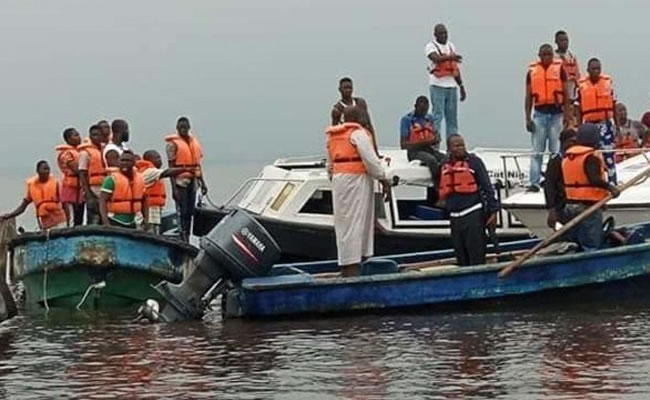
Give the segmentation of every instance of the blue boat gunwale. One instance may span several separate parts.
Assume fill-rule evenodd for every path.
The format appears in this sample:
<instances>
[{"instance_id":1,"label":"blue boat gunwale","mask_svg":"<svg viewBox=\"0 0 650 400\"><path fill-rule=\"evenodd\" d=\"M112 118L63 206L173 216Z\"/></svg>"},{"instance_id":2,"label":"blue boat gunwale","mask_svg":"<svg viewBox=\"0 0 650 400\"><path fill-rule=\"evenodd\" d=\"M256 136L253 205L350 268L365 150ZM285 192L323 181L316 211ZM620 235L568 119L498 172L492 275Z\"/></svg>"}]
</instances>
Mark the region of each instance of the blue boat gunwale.
<instances>
[{"instance_id":1,"label":"blue boat gunwale","mask_svg":"<svg viewBox=\"0 0 650 400\"><path fill-rule=\"evenodd\" d=\"M298 275L307 275L312 279L278 282L274 283L270 277L245 279L239 286L242 290L255 292L312 287L347 285L361 285L369 283L383 283L416 280L490 272L497 273L510 262L502 262L500 263L461 267L450 264L448 269L446 264L426 271L417 270L385 274L370 275L355 277L337 277L325 279L316 279L307 273ZM650 242L621 246L589 252L584 252L553 256L540 257L527 261L518 268L522 270L539 266L557 263L578 262L584 260L608 257L650 251ZM506 284L509 278L505 276L502 280ZM517 274L516 270L510 274Z\"/></svg>"}]
</instances>

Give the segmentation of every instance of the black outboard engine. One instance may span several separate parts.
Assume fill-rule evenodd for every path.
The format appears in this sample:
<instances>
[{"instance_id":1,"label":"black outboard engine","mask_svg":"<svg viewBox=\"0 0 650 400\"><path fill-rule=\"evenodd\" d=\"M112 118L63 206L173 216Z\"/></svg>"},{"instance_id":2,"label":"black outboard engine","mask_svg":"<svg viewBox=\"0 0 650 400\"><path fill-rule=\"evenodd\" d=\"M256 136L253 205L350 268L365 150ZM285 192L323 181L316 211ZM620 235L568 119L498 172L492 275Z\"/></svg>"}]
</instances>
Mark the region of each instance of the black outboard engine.
<instances>
[{"instance_id":1,"label":"black outboard engine","mask_svg":"<svg viewBox=\"0 0 650 400\"><path fill-rule=\"evenodd\" d=\"M280 250L276 242L262 226L243 210L237 209L226 216L212 229L208 235L200 239L200 254L194 259L195 269L177 285L164 281L155 287L165 301L159 306L156 300L148 300L140 309L141 314L153 322L169 322L202 318L207 305L220 293L224 290L228 282L236 283L246 278L266 275L280 256Z\"/></svg>"}]
</instances>

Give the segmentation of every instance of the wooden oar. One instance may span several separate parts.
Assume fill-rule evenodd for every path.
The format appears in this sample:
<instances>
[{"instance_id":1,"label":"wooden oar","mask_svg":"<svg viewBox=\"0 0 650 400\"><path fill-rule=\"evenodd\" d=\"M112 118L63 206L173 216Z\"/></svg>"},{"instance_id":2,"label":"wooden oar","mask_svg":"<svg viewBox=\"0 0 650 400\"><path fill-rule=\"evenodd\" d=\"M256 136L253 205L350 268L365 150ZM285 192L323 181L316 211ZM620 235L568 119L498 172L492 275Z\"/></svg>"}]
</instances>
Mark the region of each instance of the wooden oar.
<instances>
[{"instance_id":1,"label":"wooden oar","mask_svg":"<svg viewBox=\"0 0 650 400\"><path fill-rule=\"evenodd\" d=\"M551 235L535 246L526 253L502 269L499 273L499 277L504 277L509 274L512 270L518 267L535 254L541 249L549 244L567 232L603 206L613 197L611 193L604 198L592 205L580 214L572 219L560 229L556 231ZM633 186L638 182L650 175L650 167L635 176L630 180L618 186L617 188L621 193L627 189Z\"/></svg>"}]
</instances>

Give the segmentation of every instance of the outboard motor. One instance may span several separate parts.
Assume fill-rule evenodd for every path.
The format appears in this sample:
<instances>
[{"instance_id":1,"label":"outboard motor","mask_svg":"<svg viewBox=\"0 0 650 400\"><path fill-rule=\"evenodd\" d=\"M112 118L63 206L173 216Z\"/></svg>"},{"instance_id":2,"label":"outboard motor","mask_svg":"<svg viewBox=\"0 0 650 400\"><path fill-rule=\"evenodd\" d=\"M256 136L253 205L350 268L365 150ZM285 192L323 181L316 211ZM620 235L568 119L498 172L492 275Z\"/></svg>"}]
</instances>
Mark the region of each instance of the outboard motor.
<instances>
[{"instance_id":1,"label":"outboard motor","mask_svg":"<svg viewBox=\"0 0 650 400\"><path fill-rule=\"evenodd\" d=\"M164 300L162 305L150 299L140 309L140 313L153 322L169 322L202 318L207 305L227 286L228 282L236 283L246 278L266 275L280 256L280 250L276 242L262 226L243 210L237 209L226 216L212 229L208 235L200 239L200 254L194 259L195 269L178 285L163 281L155 287Z\"/></svg>"}]
</instances>

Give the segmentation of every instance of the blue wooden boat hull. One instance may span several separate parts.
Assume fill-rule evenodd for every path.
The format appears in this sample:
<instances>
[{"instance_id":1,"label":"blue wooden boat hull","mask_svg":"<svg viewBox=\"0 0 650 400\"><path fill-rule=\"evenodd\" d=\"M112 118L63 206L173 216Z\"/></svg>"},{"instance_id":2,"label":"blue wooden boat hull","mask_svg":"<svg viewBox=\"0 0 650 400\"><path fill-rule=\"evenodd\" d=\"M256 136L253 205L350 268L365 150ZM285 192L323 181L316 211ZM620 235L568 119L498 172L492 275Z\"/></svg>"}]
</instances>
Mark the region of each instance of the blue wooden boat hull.
<instances>
[{"instance_id":1,"label":"blue wooden boat hull","mask_svg":"<svg viewBox=\"0 0 650 400\"><path fill-rule=\"evenodd\" d=\"M157 293L149 287L163 280L181 282L185 270L192 267L192 261L198 250L192 246L174 239L142 232L110 227L85 226L71 229L53 230L48 233L30 233L19 236L11 242L11 257L14 279L23 281L27 305L44 305L46 301L50 307L74 307L86 296L82 306L89 308L101 308L134 304L145 300ZM104 286L88 289L102 281Z\"/></svg>"},{"instance_id":2,"label":"blue wooden boat hull","mask_svg":"<svg viewBox=\"0 0 650 400\"><path fill-rule=\"evenodd\" d=\"M564 294L574 292L584 295L592 293L598 296L612 294L616 297L622 297L622 289L629 296L648 297L650 293L650 245L646 243L591 252L535 259L525 264L505 278L499 278L497 273L506 263L468 267L443 267L425 271L417 271L349 278L317 279L307 274L300 274L248 279L225 295L223 302L225 317L269 317L279 315L328 313L420 306L443 306L511 300L538 295Z\"/></svg>"}]
</instances>

